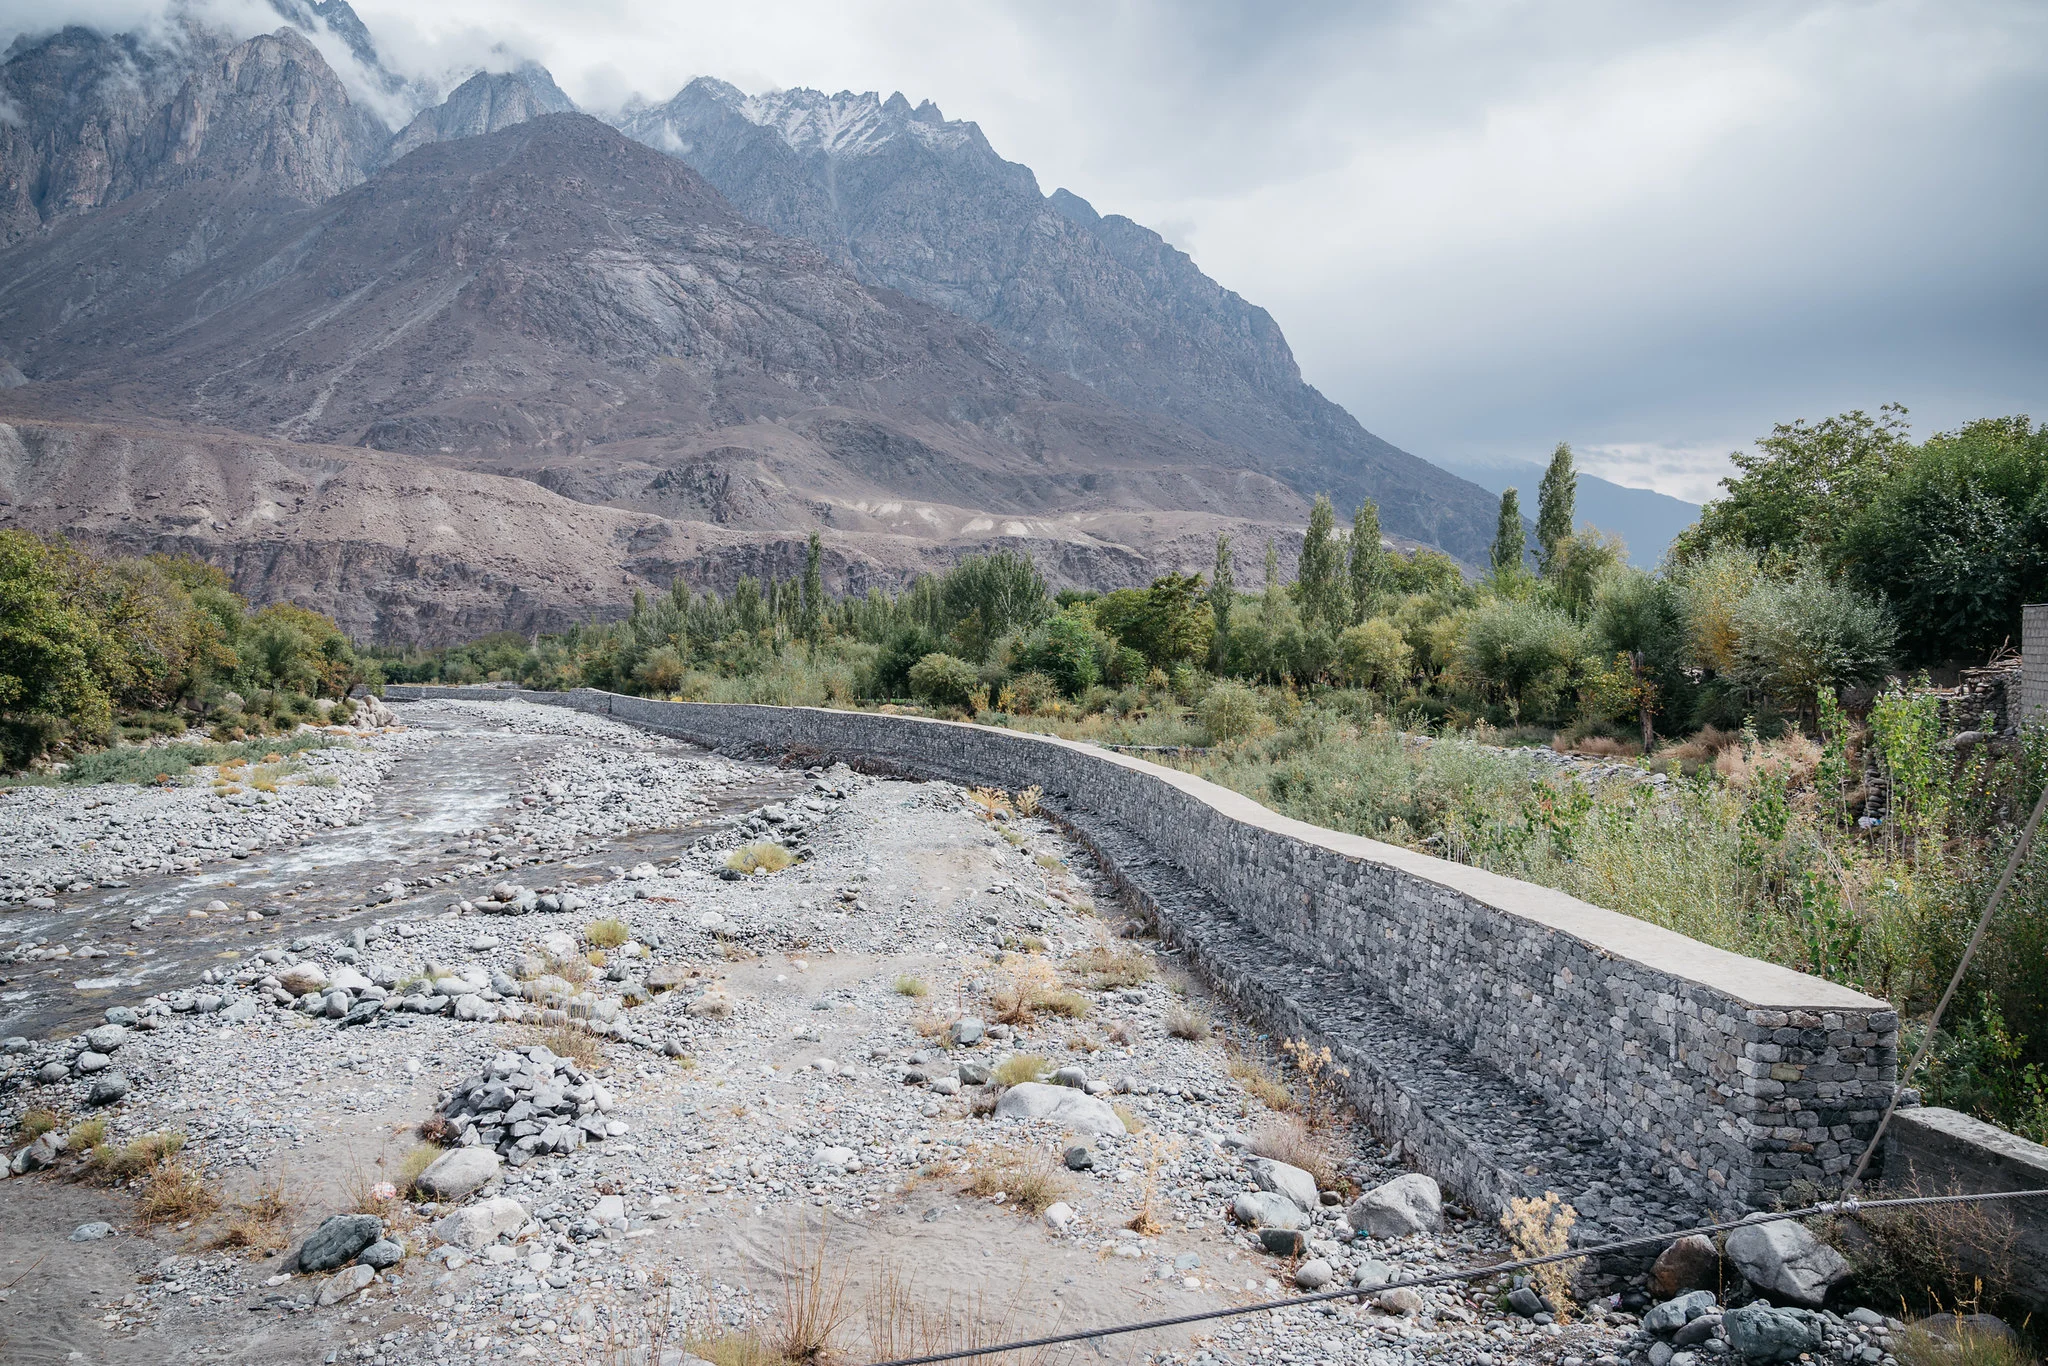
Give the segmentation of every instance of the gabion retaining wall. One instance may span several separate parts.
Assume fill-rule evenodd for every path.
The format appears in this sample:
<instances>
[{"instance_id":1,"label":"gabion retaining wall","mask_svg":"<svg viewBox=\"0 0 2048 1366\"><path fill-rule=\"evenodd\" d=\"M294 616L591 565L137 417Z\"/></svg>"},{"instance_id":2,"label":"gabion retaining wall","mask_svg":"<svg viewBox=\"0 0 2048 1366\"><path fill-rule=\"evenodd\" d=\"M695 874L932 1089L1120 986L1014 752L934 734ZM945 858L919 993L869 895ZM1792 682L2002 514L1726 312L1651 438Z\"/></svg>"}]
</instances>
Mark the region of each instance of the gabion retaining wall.
<instances>
[{"instance_id":1,"label":"gabion retaining wall","mask_svg":"<svg viewBox=\"0 0 2048 1366\"><path fill-rule=\"evenodd\" d=\"M391 700L509 698L574 707L722 749L853 763L1013 790L1037 785L1054 811L1115 821L1303 963L1357 974L1405 1015L1632 1150L1653 1155L1671 1182L1716 1208L1760 1206L1794 1182L1839 1182L1866 1144L1895 1085L1898 1018L1887 1003L1832 983L1720 950L1553 890L1288 819L1207 781L1092 746L988 727L874 713L762 706L663 702L585 690L563 693L391 686Z\"/></svg>"}]
</instances>

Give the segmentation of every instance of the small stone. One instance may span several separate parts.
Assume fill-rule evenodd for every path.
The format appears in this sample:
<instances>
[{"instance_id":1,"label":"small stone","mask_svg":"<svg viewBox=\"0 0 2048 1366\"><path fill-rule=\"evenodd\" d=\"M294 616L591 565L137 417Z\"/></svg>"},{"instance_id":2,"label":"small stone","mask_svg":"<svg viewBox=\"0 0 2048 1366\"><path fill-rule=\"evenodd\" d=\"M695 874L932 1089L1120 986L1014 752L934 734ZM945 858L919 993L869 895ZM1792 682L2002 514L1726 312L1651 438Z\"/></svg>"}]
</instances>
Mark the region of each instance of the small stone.
<instances>
[{"instance_id":1,"label":"small stone","mask_svg":"<svg viewBox=\"0 0 2048 1366\"><path fill-rule=\"evenodd\" d=\"M1069 1170L1078 1171L1092 1170L1095 1164L1095 1155L1089 1147L1076 1145L1066 1148L1063 1155L1064 1164Z\"/></svg>"},{"instance_id":2,"label":"small stone","mask_svg":"<svg viewBox=\"0 0 2048 1366\"><path fill-rule=\"evenodd\" d=\"M69 1236L69 1241L76 1242L97 1241L111 1236L114 1231L111 1223L96 1221L79 1225Z\"/></svg>"},{"instance_id":3,"label":"small stone","mask_svg":"<svg viewBox=\"0 0 2048 1366\"><path fill-rule=\"evenodd\" d=\"M1295 1229L1266 1227L1258 1230L1259 1241L1266 1252L1279 1256L1301 1256L1307 1251L1306 1235Z\"/></svg>"},{"instance_id":4,"label":"small stone","mask_svg":"<svg viewBox=\"0 0 2048 1366\"><path fill-rule=\"evenodd\" d=\"M1513 1290L1506 1296L1509 1309L1523 1317L1532 1319L1539 1314L1546 1312L1546 1307L1540 1295L1531 1288L1524 1286Z\"/></svg>"},{"instance_id":5,"label":"small stone","mask_svg":"<svg viewBox=\"0 0 2048 1366\"><path fill-rule=\"evenodd\" d=\"M1374 1301L1382 1311L1409 1317L1419 1316L1424 1310L1424 1301L1415 1289L1403 1287L1379 1292Z\"/></svg>"},{"instance_id":6,"label":"small stone","mask_svg":"<svg viewBox=\"0 0 2048 1366\"><path fill-rule=\"evenodd\" d=\"M405 1248L402 1243L388 1238L383 1238L371 1244L358 1254L358 1264L381 1270L398 1264L405 1257Z\"/></svg>"},{"instance_id":7,"label":"small stone","mask_svg":"<svg viewBox=\"0 0 2048 1366\"><path fill-rule=\"evenodd\" d=\"M1055 1070L1052 1084L1086 1091L1088 1079L1084 1068L1076 1065L1068 1065Z\"/></svg>"},{"instance_id":8,"label":"small stone","mask_svg":"<svg viewBox=\"0 0 2048 1366\"><path fill-rule=\"evenodd\" d=\"M1394 1268L1388 1264L1377 1260L1368 1260L1355 1271L1352 1284L1361 1289L1369 1289L1383 1285L1394 1279Z\"/></svg>"},{"instance_id":9,"label":"small stone","mask_svg":"<svg viewBox=\"0 0 2048 1366\"><path fill-rule=\"evenodd\" d=\"M979 1043L984 1036L986 1027L980 1019L973 1017L963 1017L951 1023L948 1033L951 1043L960 1046L971 1046Z\"/></svg>"},{"instance_id":10,"label":"small stone","mask_svg":"<svg viewBox=\"0 0 2048 1366\"><path fill-rule=\"evenodd\" d=\"M299 1269L308 1272L321 1272L340 1266L357 1256L362 1250L382 1237L384 1229L383 1221L373 1214L330 1215L301 1245L298 1256Z\"/></svg>"},{"instance_id":11,"label":"small stone","mask_svg":"<svg viewBox=\"0 0 2048 1366\"><path fill-rule=\"evenodd\" d=\"M39 1068L35 1074L36 1081L40 1084L49 1085L63 1082L70 1077L70 1069L62 1062L52 1061Z\"/></svg>"},{"instance_id":12,"label":"small stone","mask_svg":"<svg viewBox=\"0 0 2048 1366\"><path fill-rule=\"evenodd\" d=\"M1064 1202L1056 1202L1045 1210L1043 1217L1046 1224L1056 1231L1063 1231L1075 1221L1076 1214L1072 1207Z\"/></svg>"},{"instance_id":13,"label":"small stone","mask_svg":"<svg viewBox=\"0 0 2048 1366\"><path fill-rule=\"evenodd\" d=\"M1123 1123L1108 1103L1071 1088L1037 1083L1022 1083L1004 1092L994 1111L997 1118L1048 1120L1085 1134L1100 1135L1106 1134L1121 1135L1127 1132Z\"/></svg>"},{"instance_id":14,"label":"small stone","mask_svg":"<svg viewBox=\"0 0 2048 1366\"><path fill-rule=\"evenodd\" d=\"M1691 1320L1714 1308L1718 1300L1712 1290L1697 1290L1656 1305L1643 1315L1641 1325L1645 1331L1659 1335L1672 1334Z\"/></svg>"},{"instance_id":15,"label":"small stone","mask_svg":"<svg viewBox=\"0 0 2048 1366\"><path fill-rule=\"evenodd\" d=\"M1756 1364L1793 1362L1804 1353L1820 1350L1825 1338L1824 1321L1817 1315L1805 1310L1772 1307L1765 1304L1752 1304L1729 1310L1722 1321L1730 1347L1745 1361Z\"/></svg>"},{"instance_id":16,"label":"small stone","mask_svg":"<svg viewBox=\"0 0 2048 1366\"><path fill-rule=\"evenodd\" d=\"M111 1065L111 1059L105 1054L90 1050L86 1050L77 1056L76 1067L80 1073L89 1075L103 1071Z\"/></svg>"},{"instance_id":17,"label":"small stone","mask_svg":"<svg viewBox=\"0 0 2048 1366\"><path fill-rule=\"evenodd\" d=\"M124 1074L118 1071L107 1071L96 1077L88 1094L87 1101L89 1105L100 1106L112 1104L126 1098L132 1092L132 1084Z\"/></svg>"},{"instance_id":18,"label":"small stone","mask_svg":"<svg viewBox=\"0 0 2048 1366\"><path fill-rule=\"evenodd\" d=\"M370 1266L360 1263L346 1268L328 1279L319 1290L316 1302L323 1307L334 1305L364 1290L377 1279L377 1270Z\"/></svg>"},{"instance_id":19,"label":"small stone","mask_svg":"<svg viewBox=\"0 0 2048 1366\"><path fill-rule=\"evenodd\" d=\"M86 1031L83 1037L88 1047L93 1051L104 1054L110 1054L118 1050L127 1039L129 1030L124 1026L108 1023Z\"/></svg>"},{"instance_id":20,"label":"small stone","mask_svg":"<svg viewBox=\"0 0 2048 1366\"><path fill-rule=\"evenodd\" d=\"M433 1226L433 1234L442 1241L474 1250L490 1245L499 1235L515 1232L527 1221L527 1210L518 1200L499 1195L462 1208L438 1220Z\"/></svg>"},{"instance_id":21,"label":"small stone","mask_svg":"<svg viewBox=\"0 0 2048 1366\"><path fill-rule=\"evenodd\" d=\"M1314 1291L1322 1289L1334 1279L1334 1270L1329 1262L1321 1258L1315 1258L1301 1264L1294 1273L1295 1284L1303 1290Z\"/></svg>"}]
</instances>

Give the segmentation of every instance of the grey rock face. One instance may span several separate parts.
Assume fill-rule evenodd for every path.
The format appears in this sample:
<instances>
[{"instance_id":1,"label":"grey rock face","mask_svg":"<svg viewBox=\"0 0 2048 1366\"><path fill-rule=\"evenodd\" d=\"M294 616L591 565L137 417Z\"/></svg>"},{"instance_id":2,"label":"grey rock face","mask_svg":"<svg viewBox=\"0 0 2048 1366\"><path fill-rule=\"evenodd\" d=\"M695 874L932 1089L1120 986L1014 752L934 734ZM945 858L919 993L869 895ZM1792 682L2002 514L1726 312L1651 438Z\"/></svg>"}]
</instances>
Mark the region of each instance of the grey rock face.
<instances>
[{"instance_id":1,"label":"grey rock face","mask_svg":"<svg viewBox=\"0 0 2048 1366\"><path fill-rule=\"evenodd\" d=\"M1724 1245L1729 1259L1751 1284L1764 1294L1818 1307L1833 1286L1848 1276L1851 1269L1845 1258L1795 1221L1783 1220L1767 1224L1747 1225L1730 1232Z\"/></svg>"},{"instance_id":2,"label":"grey rock face","mask_svg":"<svg viewBox=\"0 0 2048 1366\"><path fill-rule=\"evenodd\" d=\"M1345 1220L1352 1229L1380 1238L1397 1238L1419 1233L1435 1233L1442 1229L1442 1204L1440 1188L1432 1178L1411 1172L1387 1182L1362 1195L1347 1208Z\"/></svg>"},{"instance_id":3,"label":"grey rock face","mask_svg":"<svg viewBox=\"0 0 2048 1366\"><path fill-rule=\"evenodd\" d=\"M1730 1310L1723 1322L1731 1349L1744 1361L1759 1364L1795 1361L1801 1354L1821 1348L1825 1335L1823 1323L1818 1316L1807 1311L1750 1304Z\"/></svg>"},{"instance_id":4,"label":"grey rock face","mask_svg":"<svg viewBox=\"0 0 2048 1366\"><path fill-rule=\"evenodd\" d=\"M1038 1083L1026 1083L1007 1089L997 1103L995 1114L997 1118L1047 1120L1089 1134L1125 1134L1125 1126L1108 1103L1068 1087Z\"/></svg>"},{"instance_id":5,"label":"grey rock face","mask_svg":"<svg viewBox=\"0 0 2048 1366\"><path fill-rule=\"evenodd\" d=\"M301 1245L298 1256L299 1269L309 1272L326 1271L345 1264L383 1236L384 1222L373 1214L331 1215Z\"/></svg>"},{"instance_id":6,"label":"grey rock face","mask_svg":"<svg viewBox=\"0 0 2048 1366\"><path fill-rule=\"evenodd\" d=\"M689 162L754 220L817 245L862 278L990 327L1003 341L1055 373L1071 374L1122 405L1165 413L1240 451L1306 496L1327 489L1343 506L1369 495L1380 502L1385 530L1437 543L1469 561L1481 558L1497 507L1490 495L1389 445L1303 381L1286 340L1269 314L1204 275L1184 253L1130 218L1102 215L1068 190L1044 196L1030 168L1000 158L973 122L947 120L932 103L796 89L751 97L718 80L699 79L664 104L629 110L618 122L628 135Z\"/></svg>"},{"instance_id":7,"label":"grey rock face","mask_svg":"<svg viewBox=\"0 0 2048 1366\"><path fill-rule=\"evenodd\" d=\"M394 137L385 155L392 161L428 143L489 134L552 113L575 112L575 105L559 88L545 69L531 63L511 72L480 72L456 88L441 105L422 111L409 125Z\"/></svg>"}]
</instances>

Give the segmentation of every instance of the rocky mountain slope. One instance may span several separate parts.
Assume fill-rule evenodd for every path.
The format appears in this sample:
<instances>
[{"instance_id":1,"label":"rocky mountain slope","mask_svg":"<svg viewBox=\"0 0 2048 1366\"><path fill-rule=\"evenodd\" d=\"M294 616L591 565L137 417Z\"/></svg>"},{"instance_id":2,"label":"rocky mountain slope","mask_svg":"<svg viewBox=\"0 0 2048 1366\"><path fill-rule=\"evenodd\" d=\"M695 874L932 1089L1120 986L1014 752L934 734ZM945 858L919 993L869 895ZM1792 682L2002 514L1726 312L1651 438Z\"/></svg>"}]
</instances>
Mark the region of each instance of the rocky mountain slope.
<instances>
[{"instance_id":1,"label":"rocky mountain slope","mask_svg":"<svg viewBox=\"0 0 2048 1366\"><path fill-rule=\"evenodd\" d=\"M475 75L438 105L385 68L345 0L272 0L285 25L239 42L190 26L173 39L69 30L13 44L0 73L0 333L0 418L46 434L39 463L14 459L0 524L69 531L123 549L195 549L234 569L245 592L330 607L361 634L408 640L577 619L680 574L701 585L775 568L814 526L829 530L840 582L884 582L994 544L1033 550L1056 581L1113 585L1208 563L1217 530L1289 544L1323 478L1243 393L1306 394L1277 328L1144 229L1038 193L1029 171L1000 161L973 127L897 100L871 110L790 98L727 120L731 156L703 160L745 203L739 208L684 161L579 114L539 67ZM454 539L373 498L405 486L383 459L349 451L389 452L435 468L414 478L508 504L507 525L577 536L584 579L484 553L466 528ZM295 521L285 550L259 509L280 465L359 474L342 503L353 526ZM1462 533L1408 530L1442 514L1398 459L1372 478L1393 535L1469 548ZM852 177L801 159L855 154L873 179L860 232L834 230L814 175ZM116 427L180 453L141 472L132 464L54 471L51 452L93 462ZM237 517L181 523L133 500L211 508L237 480L253 480ZM943 244L962 280L950 293L910 269L922 242ZM595 510L541 530L518 509L539 497ZM1066 246L1036 254L1015 242L1050 223ZM904 220L918 175L931 180L927 222ZM677 153L679 135L644 123L635 131ZM963 176L979 167L991 176L982 207ZM706 112L738 92L696 84ZM1204 389L1237 416L1181 403ZM252 438L271 464L246 466Z\"/></svg>"},{"instance_id":2,"label":"rocky mountain slope","mask_svg":"<svg viewBox=\"0 0 2048 1366\"><path fill-rule=\"evenodd\" d=\"M749 216L782 232L811 241L868 280L988 325L1002 340L1056 373L1071 375L1121 404L1182 419L1306 495L1328 490L1346 508L1364 496L1378 499L1387 530L1440 545L1471 561L1483 560L1497 509L1484 491L1385 443L1304 382L1284 337L1269 314L1211 280L1159 235L1124 217L1103 215L1065 189L1045 197L1030 169L999 157L973 122L947 120L929 101L913 108L905 98L799 89L752 97L723 82L699 78L665 104L628 109L617 121L631 136L690 162Z\"/></svg>"}]
</instances>

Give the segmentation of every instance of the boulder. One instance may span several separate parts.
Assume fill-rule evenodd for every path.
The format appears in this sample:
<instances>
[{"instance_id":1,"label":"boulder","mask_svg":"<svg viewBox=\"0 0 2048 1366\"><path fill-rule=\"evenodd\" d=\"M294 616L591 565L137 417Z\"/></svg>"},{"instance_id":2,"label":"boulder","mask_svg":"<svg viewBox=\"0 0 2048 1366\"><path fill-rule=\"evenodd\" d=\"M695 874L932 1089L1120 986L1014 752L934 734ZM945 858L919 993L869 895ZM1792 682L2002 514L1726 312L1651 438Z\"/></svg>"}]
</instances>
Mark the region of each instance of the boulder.
<instances>
[{"instance_id":1,"label":"boulder","mask_svg":"<svg viewBox=\"0 0 2048 1366\"><path fill-rule=\"evenodd\" d=\"M980 1043L985 1033L985 1023L976 1017L963 1017L952 1022L949 1028L949 1038L951 1043L960 1046L972 1046Z\"/></svg>"},{"instance_id":2,"label":"boulder","mask_svg":"<svg viewBox=\"0 0 2048 1366\"><path fill-rule=\"evenodd\" d=\"M1320 1196L1314 1177L1303 1169L1269 1158L1252 1159L1248 1164L1256 1183L1262 1191L1276 1193L1286 1197L1304 1212L1312 1212L1320 1207Z\"/></svg>"},{"instance_id":3,"label":"boulder","mask_svg":"<svg viewBox=\"0 0 2048 1366\"><path fill-rule=\"evenodd\" d=\"M64 1149L61 1137L53 1133L44 1133L16 1153L9 1165L9 1170L16 1175L44 1169L54 1164Z\"/></svg>"},{"instance_id":4,"label":"boulder","mask_svg":"<svg viewBox=\"0 0 2048 1366\"><path fill-rule=\"evenodd\" d=\"M1649 1279L1649 1292L1661 1300L1675 1297L1690 1291L1713 1288L1718 1284L1719 1255L1711 1239L1704 1235L1694 1234L1680 1239L1665 1248L1652 1266Z\"/></svg>"},{"instance_id":5,"label":"boulder","mask_svg":"<svg viewBox=\"0 0 2048 1366\"><path fill-rule=\"evenodd\" d=\"M440 1201L459 1200L475 1192L499 1174L502 1167L502 1160L498 1153L488 1148L474 1146L450 1150L430 1164L414 1182L421 1194Z\"/></svg>"},{"instance_id":6,"label":"boulder","mask_svg":"<svg viewBox=\"0 0 2048 1366\"><path fill-rule=\"evenodd\" d=\"M1235 1197L1232 1203L1231 1216L1245 1227L1305 1230L1311 1225L1308 1215L1286 1196L1270 1192L1245 1192Z\"/></svg>"},{"instance_id":7,"label":"boulder","mask_svg":"<svg viewBox=\"0 0 2048 1366\"><path fill-rule=\"evenodd\" d=\"M1731 1262L1758 1292L1810 1306L1819 1306L1836 1283L1846 1278L1852 1269L1844 1257L1794 1220L1780 1220L1769 1223L1746 1225L1729 1233L1724 1247Z\"/></svg>"},{"instance_id":8,"label":"boulder","mask_svg":"<svg viewBox=\"0 0 2048 1366\"><path fill-rule=\"evenodd\" d=\"M301 1245L298 1256L299 1269L308 1272L322 1272L341 1266L355 1258L361 1251L382 1237L384 1229L383 1221L373 1214L330 1215Z\"/></svg>"},{"instance_id":9,"label":"boulder","mask_svg":"<svg viewBox=\"0 0 2048 1366\"><path fill-rule=\"evenodd\" d=\"M1424 1175L1411 1173L1398 1177L1363 1194L1347 1208L1344 1221L1354 1230L1378 1238L1398 1238L1420 1233L1439 1233L1443 1226L1441 1193L1436 1181Z\"/></svg>"},{"instance_id":10,"label":"boulder","mask_svg":"<svg viewBox=\"0 0 2048 1366\"><path fill-rule=\"evenodd\" d=\"M129 1095L132 1090L132 1083L121 1071L111 1070L99 1073L88 1092L87 1103L93 1106L104 1106L120 1101Z\"/></svg>"},{"instance_id":11,"label":"boulder","mask_svg":"<svg viewBox=\"0 0 2048 1366\"><path fill-rule=\"evenodd\" d=\"M1756 1366L1797 1361L1803 1353L1818 1352L1825 1338L1823 1320L1817 1315L1806 1310L1777 1308L1764 1304L1752 1304L1728 1311L1723 1320L1730 1347L1742 1360Z\"/></svg>"},{"instance_id":12,"label":"boulder","mask_svg":"<svg viewBox=\"0 0 2048 1366\"><path fill-rule=\"evenodd\" d=\"M278 973L277 977L281 987L295 997L322 991L327 984L327 975L316 963L302 962L291 966Z\"/></svg>"},{"instance_id":13,"label":"boulder","mask_svg":"<svg viewBox=\"0 0 2048 1366\"><path fill-rule=\"evenodd\" d=\"M1298 1229L1263 1228L1257 1231L1260 1244L1265 1251L1275 1256L1296 1257L1304 1255L1308 1249L1306 1235Z\"/></svg>"},{"instance_id":14,"label":"boulder","mask_svg":"<svg viewBox=\"0 0 2048 1366\"><path fill-rule=\"evenodd\" d=\"M83 1037L88 1047L94 1051L109 1055L119 1049L126 1040L129 1032L127 1028L121 1025L109 1023L87 1030Z\"/></svg>"},{"instance_id":15,"label":"boulder","mask_svg":"<svg viewBox=\"0 0 2048 1366\"><path fill-rule=\"evenodd\" d=\"M1334 1271L1327 1259L1315 1258L1301 1264L1294 1273L1295 1285L1306 1291L1318 1291L1329 1285L1334 1278Z\"/></svg>"},{"instance_id":16,"label":"boulder","mask_svg":"<svg viewBox=\"0 0 2048 1366\"><path fill-rule=\"evenodd\" d=\"M527 1211L520 1201L500 1195L465 1207L438 1220L433 1226L433 1234L442 1241L475 1250L494 1242L500 1235L514 1233L527 1221Z\"/></svg>"},{"instance_id":17,"label":"boulder","mask_svg":"<svg viewBox=\"0 0 2048 1366\"><path fill-rule=\"evenodd\" d=\"M404 1243L384 1237L365 1248L358 1256L358 1265L381 1270L398 1264L404 1258L406 1251Z\"/></svg>"},{"instance_id":18,"label":"boulder","mask_svg":"<svg viewBox=\"0 0 2048 1366\"><path fill-rule=\"evenodd\" d=\"M1124 1135L1128 1130L1109 1104L1072 1088L1040 1083L1024 1083L1010 1088L1003 1093L995 1108L996 1118L1049 1121L1088 1134Z\"/></svg>"}]
</instances>

